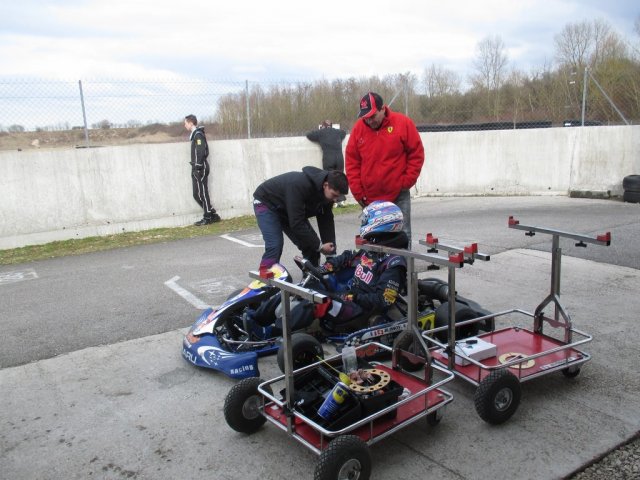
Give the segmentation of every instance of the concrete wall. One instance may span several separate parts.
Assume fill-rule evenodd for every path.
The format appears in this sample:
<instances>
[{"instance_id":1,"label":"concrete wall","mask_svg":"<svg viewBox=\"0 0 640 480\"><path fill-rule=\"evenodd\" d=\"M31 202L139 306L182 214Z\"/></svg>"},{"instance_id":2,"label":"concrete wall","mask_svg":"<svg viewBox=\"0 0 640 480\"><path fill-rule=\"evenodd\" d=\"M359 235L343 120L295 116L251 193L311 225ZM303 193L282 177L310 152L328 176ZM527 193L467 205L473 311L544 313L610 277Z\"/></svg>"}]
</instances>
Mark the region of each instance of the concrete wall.
<instances>
[{"instance_id":1,"label":"concrete wall","mask_svg":"<svg viewBox=\"0 0 640 480\"><path fill-rule=\"evenodd\" d=\"M187 225L201 217L201 211L191 196L191 187L188 142L174 144L142 145L66 150L0 152L0 249L74 238L169 226ZM421 133L427 156L420 179L412 193L417 196L432 195L510 195L567 194L573 191L607 192L621 196L623 176L640 173L640 126L628 126L469 132ZM309 165L321 166L320 148L303 137L287 138L218 141L210 143L212 173L210 177L210 190L213 204L223 218L252 214L251 194L260 182L275 175Z\"/></svg>"}]
</instances>

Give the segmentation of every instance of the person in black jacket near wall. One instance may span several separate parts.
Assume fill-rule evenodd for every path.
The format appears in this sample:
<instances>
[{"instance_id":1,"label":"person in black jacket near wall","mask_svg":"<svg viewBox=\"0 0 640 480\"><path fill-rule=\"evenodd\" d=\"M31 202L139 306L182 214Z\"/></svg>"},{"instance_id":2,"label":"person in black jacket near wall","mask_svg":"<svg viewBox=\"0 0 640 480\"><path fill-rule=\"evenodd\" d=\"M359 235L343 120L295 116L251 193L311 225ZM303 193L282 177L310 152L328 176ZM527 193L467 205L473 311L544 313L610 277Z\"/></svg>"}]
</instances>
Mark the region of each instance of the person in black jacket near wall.
<instances>
[{"instance_id":1,"label":"person in black jacket near wall","mask_svg":"<svg viewBox=\"0 0 640 480\"><path fill-rule=\"evenodd\" d=\"M207 158L209 154L208 145L205 135L203 126L197 126L197 119L195 115L187 115L184 120L185 129L190 130L191 153L192 177L193 197L203 210L203 218L194 224L200 226L210 224L221 220L210 200L208 188L208 179L210 168Z\"/></svg>"},{"instance_id":2,"label":"person in black jacket near wall","mask_svg":"<svg viewBox=\"0 0 640 480\"><path fill-rule=\"evenodd\" d=\"M317 266L320 258L320 253L329 254L334 253L336 248L335 229L332 209L335 201L348 193L348 182L345 174L338 171L329 172L312 166L308 166L299 171L285 173L264 181L254 192L254 210L265 244L265 250L260 265L260 270L267 269L280 261L284 245L284 233L298 248L304 257ZM320 237L315 232L308 219L316 216Z\"/></svg>"},{"instance_id":3,"label":"person in black jacket near wall","mask_svg":"<svg viewBox=\"0 0 640 480\"><path fill-rule=\"evenodd\" d=\"M346 136L345 130L333 128L330 120L324 120L318 129L309 132L305 135L309 140L319 144L322 151L322 168L328 171L333 170L344 171L344 157L342 151L342 142Z\"/></svg>"}]
</instances>

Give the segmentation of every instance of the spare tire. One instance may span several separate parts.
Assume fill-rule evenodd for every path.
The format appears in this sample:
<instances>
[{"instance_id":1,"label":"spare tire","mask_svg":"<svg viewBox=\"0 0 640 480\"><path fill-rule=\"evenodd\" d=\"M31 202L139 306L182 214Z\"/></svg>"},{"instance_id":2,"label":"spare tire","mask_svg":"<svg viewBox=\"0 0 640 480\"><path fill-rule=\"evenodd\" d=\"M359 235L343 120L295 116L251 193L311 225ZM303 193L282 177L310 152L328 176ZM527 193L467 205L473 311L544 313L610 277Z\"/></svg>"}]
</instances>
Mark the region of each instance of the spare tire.
<instances>
[{"instance_id":1,"label":"spare tire","mask_svg":"<svg viewBox=\"0 0 640 480\"><path fill-rule=\"evenodd\" d=\"M633 203L640 203L640 191L633 191L625 190L623 194L623 200L624 202Z\"/></svg>"},{"instance_id":2,"label":"spare tire","mask_svg":"<svg viewBox=\"0 0 640 480\"><path fill-rule=\"evenodd\" d=\"M625 177L624 178L622 184L624 191L640 192L640 175L630 175Z\"/></svg>"}]
</instances>

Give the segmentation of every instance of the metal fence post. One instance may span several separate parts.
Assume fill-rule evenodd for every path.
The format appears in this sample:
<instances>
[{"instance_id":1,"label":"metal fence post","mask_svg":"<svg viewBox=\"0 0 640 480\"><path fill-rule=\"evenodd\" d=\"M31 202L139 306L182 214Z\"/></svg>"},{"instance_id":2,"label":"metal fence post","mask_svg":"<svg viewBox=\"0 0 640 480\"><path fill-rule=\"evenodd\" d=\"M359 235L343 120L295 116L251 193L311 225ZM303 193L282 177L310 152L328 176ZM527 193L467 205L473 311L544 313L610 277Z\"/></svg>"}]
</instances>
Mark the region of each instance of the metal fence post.
<instances>
[{"instance_id":1,"label":"metal fence post","mask_svg":"<svg viewBox=\"0 0 640 480\"><path fill-rule=\"evenodd\" d=\"M86 146L88 149L89 145L89 141L88 128L86 116L85 105L84 101L82 85L81 80L78 81L79 85L80 98L82 109L83 118L84 126L85 138Z\"/></svg>"},{"instance_id":2,"label":"metal fence post","mask_svg":"<svg viewBox=\"0 0 640 480\"><path fill-rule=\"evenodd\" d=\"M585 126L585 117L586 101L587 83L588 67L585 67L584 73L583 84L583 94L582 103L581 122L581 126Z\"/></svg>"},{"instance_id":3,"label":"metal fence post","mask_svg":"<svg viewBox=\"0 0 640 480\"><path fill-rule=\"evenodd\" d=\"M246 105L247 127L247 138L250 139L251 137L251 114L250 110L249 93L248 80L245 80L245 87Z\"/></svg>"}]
</instances>

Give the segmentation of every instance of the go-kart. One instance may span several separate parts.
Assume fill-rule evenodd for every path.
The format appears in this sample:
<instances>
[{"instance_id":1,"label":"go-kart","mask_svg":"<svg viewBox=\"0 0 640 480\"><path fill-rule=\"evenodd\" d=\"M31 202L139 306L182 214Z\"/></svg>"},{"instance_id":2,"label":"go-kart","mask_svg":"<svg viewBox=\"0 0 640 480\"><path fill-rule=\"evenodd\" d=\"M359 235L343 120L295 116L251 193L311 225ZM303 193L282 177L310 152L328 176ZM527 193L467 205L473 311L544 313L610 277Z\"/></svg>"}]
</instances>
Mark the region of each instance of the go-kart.
<instances>
[{"instance_id":1,"label":"go-kart","mask_svg":"<svg viewBox=\"0 0 640 480\"><path fill-rule=\"evenodd\" d=\"M234 379L240 379L259 376L258 358L278 352L278 365L284 372L284 359L280 349L282 309L279 290L256 279L242 290L232 293L226 301L217 308L205 309L183 338L182 356L195 366L217 370ZM385 353L371 341L391 347L395 338L406 328L407 305L403 297L399 296L395 306L384 315L371 315L363 316L340 326L331 325L321 319L296 325L292 337L292 349L294 368L300 368L325 357L321 341L333 342L340 349L344 345L356 346L370 344L365 353L365 357L372 358ZM448 284L438 279L430 278L418 281L418 326L422 331L448 325ZM304 259L296 257L294 262L302 271L301 287L339 293L348 289L353 272L348 269L335 273L328 274ZM456 323L491 314L475 302L456 296ZM456 339L475 335L480 331L493 331L493 324L488 321L474 323L456 330ZM269 276L289 282L293 278L282 264L275 264L269 270ZM257 310L267 310L274 321L264 327L264 322L255 322L254 317ZM447 331L435 333L442 342L447 341Z\"/></svg>"}]
</instances>

